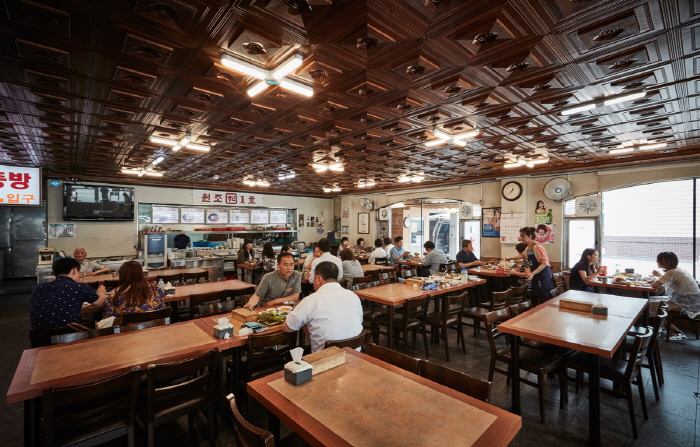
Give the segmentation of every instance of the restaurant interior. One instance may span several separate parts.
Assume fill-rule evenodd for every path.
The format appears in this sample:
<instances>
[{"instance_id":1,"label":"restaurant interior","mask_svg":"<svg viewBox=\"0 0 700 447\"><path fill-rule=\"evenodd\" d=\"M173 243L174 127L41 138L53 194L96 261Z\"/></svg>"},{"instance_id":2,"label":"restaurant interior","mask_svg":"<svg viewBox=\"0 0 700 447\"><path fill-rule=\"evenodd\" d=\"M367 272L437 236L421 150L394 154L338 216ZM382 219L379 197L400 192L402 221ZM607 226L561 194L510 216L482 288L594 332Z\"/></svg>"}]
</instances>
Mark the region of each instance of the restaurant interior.
<instances>
[{"instance_id":1,"label":"restaurant interior","mask_svg":"<svg viewBox=\"0 0 700 447\"><path fill-rule=\"evenodd\" d=\"M45 445L47 416L40 413L42 391L104 378L127 367L140 366L144 383L148 364L176 360L177 342L189 355L216 348L216 412L168 421L151 431L136 426L136 445L208 445L212 435L208 423L215 418L217 445L243 445L236 438L236 417L225 398L231 390L243 416L251 425L274 434L274 445L323 445L700 446L700 322L680 315L663 320L647 308L658 252L675 252L681 268L700 281L700 1L680 0L172 0L83 1L3 0L0 51L0 382L7 399L0 406L0 445ZM400 237L407 252L423 259L427 241L453 261L467 239L477 259L493 266L474 269L460 286L461 265L427 298L426 310L450 309L450 297L465 293L458 331L444 328L445 340L426 331L386 336L392 329L371 320L366 341L432 365L440 365L490 383L488 399L475 398L373 358L371 354L343 349L343 364L315 377L320 402L332 388L331 375L354 366L358 398L343 401L340 417L296 394L305 384L268 397L276 383L263 376L246 386L239 359L250 358L245 335L218 340L210 333L216 318L177 318L177 303L169 325L35 349L28 338L30 297L35 284L54 280L51 262L84 247L88 256L116 272L125 261L137 260L155 281L159 270L186 269L208 272L202 285L218 283L231 301L260 282L260 270L248 277L236 255L249 239L259 256L266 242L277 252L286 244L301 263L323 237L330 239L334 256L343 237L373 248L375 239ZM502 307L493 301L516 283L496 266L503 258L516 258L521 227L534 227L559 289L548 302L511 312L503 321L489 323L484 315L520 302L510 294ZM568 385L557 369L527 370L527 356L519 360L525 382L510 380L517 366L493 375L494 343L490 329L502 336L494 341L507 362L541 344L580 328L586 336L557 345L557 366L569 364ZM604 373L605 362L643 345L646 326L652 338L629 403ZM367 273L377 285L356 291L367 314L410 312L371 294L410 278L406 271L421 265L409 263ZM173 331L171 352L145 353L133 364L122 364L119 351L100 354L96 341L155 336L165 345L166 331ZM608 272L590 283L599 298L571 294L569 273L587 248L595 248ZM28 171L37 197L19 199L13 174ZM567 299L589 307L586 321L570 320L560 308ZM593 365L581 385L574 370L577 347ZM383 397L380 405L372 403L383 385L411 398ZM609 347L606 330L615 323L626 326ZM57 365L43 371L29 368L43 358ZM667 340L673 322L687 338ZM84 311L84 321L93 324L103 316ZM424 288L404 283L408 292L422 296ZM106 362L91 373L88 357ZM104 445L126 445L126 434ZM593 315L602 303L606 317Z\"/></svg>"}]
</instances>

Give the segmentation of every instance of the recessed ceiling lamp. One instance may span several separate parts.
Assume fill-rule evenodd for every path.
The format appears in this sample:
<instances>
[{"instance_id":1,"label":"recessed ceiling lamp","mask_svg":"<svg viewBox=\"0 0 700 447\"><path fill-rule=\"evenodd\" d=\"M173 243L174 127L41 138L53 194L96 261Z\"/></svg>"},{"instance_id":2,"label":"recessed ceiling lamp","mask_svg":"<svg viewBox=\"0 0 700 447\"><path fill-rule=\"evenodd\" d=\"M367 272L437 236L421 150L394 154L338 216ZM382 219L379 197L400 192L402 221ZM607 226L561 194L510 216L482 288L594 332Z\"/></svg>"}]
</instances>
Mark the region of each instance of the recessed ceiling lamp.
<instances>
[{"instance_id":1,"label":"recessed ceiling lamp","mask_svg":"<svg viewBox=\"0 0 700 447\"><path fill-rule=\"evenodd\" d=\"M504 168L511 168L523 166L526 166L530 168L537 164L547 163L549 160L549 158L547 150L542 148L535 148L534 153L541 156L538 158L527 158L523 156L517 156L509 152L503 155L506 157L507 161L504 165Z\"/></svg>"},{"instance_id":2,"label":"recessed ceiling lamp","mask_svg":"<svg viewBox=\"0 0 700 447\"><path fill-rule=\"evenodd\" d=\"M374 179L366 179L362 180L358 180L358 187L361 188L370 187L375 186L375 182Z\"/></svg>"},{"instance_id":3,"label":"recessed ceiling lamp","mask_svg":"<svg viewBox=\"0 0 700 447\"><path fill-rule=\"evenodd\" d=\"M436 139L428 141L424 144L429 147L447 143L455 144L464 147L467 143L465 139L476 137L480 133L478 129L473 129L475 130L454 135L447 134L447 133L437 130L432 131L428 131L428 133L432 134Z\"/></svg>"},{"instance_id":4,"label":"recessed ceiling lamp","mask_svg":"<svg viewBox=\"0 0 700 447\"><path fill-rule=\"evenodd\" d=\"M414 183L422 182L425 178L426 177L422 174L416 174L410 175L406 174L402 174L398 177L397 181L400 183L416 182Z\"/></svg>"},{"instance_id":5,"label":"recessed ceiling lamp","mask_svg":"<svg viewBox=\"0 0 700 447\"><path fill-rule=\"evenodd\" d=\"M669 145L665 141L660 143L635 145L632 143L624 143L614 149L609 150L607 154L613 155L622 154L637 151L641 151L659 149L664 148Z\"/></svg>"},{"instance_id":6,"label":"recessed ceiling lamp","mask_svg":"<svg viewBox=\"0 0 700 447\"><path fill-rule=\"evenodd\" d=\"M256 180L248 178L250 179L244 179L243 183L248 186L256 186L269 187L270 185L271 184L267 181L263 180Z\"/></svg>"},{"instance_id":7,"label":"recessed ceiling lamp","mask_svg":"<svg viewBox=\"0 0 700 447\"><path fill-rule=\"evenodd\" d=\"M290 172L285 174L286 173L280 173L278 177L279 180L283 180L295 178L295 172L293 171Z\"/></svg>"},{"instance_id":8,"label":"recessed ceiling lamp","mask_svg":"<svg viewBox=\"0 0 700 447\"><path fill-rule=\"evenodd\" d=\"M339 184L335 184L329 187L325 187L323 188L323 192L327 193L334 192L340 192L341 190L341 188L337 185Z\"/></svg>"},{"instance_id":9,"label":"recessed ceiling lamp","mask_svg":"<svg viewBox=\"0 0 700 447\"><path fill-rule=\"evenodd\" d=\"M271 85L278 85L283 88L309 97L313 96L314 92L312 88L298 82L284 78L302 64L303 57L299 54L295 54L291 58L284 62L274 70L265 70L243 61L239 60L227 55L221 56L221 63L226 67L244 74L261 80L260 82L252 86L247 92L250 97L255 96L266 89Z\"/></svg>"},{"instance_id":10,"label":"recessed ceiling lamp","mask_svg":"<svg viewBox=\"0 0 700 447\"><path fill-rule=\"evenodd\" d=\"M138 170L122 168L120 173L127 174L137 175L140 177L144 176L144 175L161 177L165 174L161 172L148 171L150 170L144 169Z\"/></svg>"},{"instance_id":11,"label":"recessed ceiling lamp","mask_svg":"<svg viewBox=\"0 0 700 447\"><path fill-rule=\"evenodd\" d=\"M619 103L638 99L646 96L646 90L605 97L585 103L579 104L562 109L561 115L565 116L589 110L600 107L608 106Z\"/></svg>"},{"instance_id":12,"label":"recessed ceiling lamp","mask_svg":"<svg viewBox=\"0 0 700 447\"><path fill-rule=\"evenodd\" d=\"M344 167L342 162L325 163L320 163L312 163L311 165L315 170L318 173L324 172L328 170L336 172L344 172Z\"/></svg>"},{"instance_id":13,"label":"recessed ceiling lamp","mask_svg":"<svg viewBox=\"0 0 700 447\"><path fill-rule=\"evenodd\" d=\"M173 151L177 151L182 148L206 152L210 152L210 146L200 144L192 143L192 136L189 131L184 138L180 140L175 140L158 137L153 135L148 138L152 143L161 144L165 145L172 146Z\"/></svg>"}]
</instances>

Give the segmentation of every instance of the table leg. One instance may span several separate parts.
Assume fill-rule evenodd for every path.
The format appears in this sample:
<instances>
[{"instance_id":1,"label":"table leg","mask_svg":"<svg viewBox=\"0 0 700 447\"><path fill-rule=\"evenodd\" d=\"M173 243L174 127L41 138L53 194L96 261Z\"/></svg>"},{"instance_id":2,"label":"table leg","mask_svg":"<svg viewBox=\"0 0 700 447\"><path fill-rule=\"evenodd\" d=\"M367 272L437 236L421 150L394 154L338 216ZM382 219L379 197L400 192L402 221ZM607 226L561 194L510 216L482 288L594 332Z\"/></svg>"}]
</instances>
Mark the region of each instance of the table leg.
<instances>
[{"instance_id":1,"label":"table leg","mask_svg":"<svg viewBox=\"0 0 700 447\"><path fill-rule=\"evenodd\" d=\"M646 291L643 291L642 294L643 298L647 301L647 305L645 307L643 311L642 318L642 324L645 328L649 326L649 320L650 316L649 311L649 307L648 302L649 304L650 293Z\"/></svg>"},{"instance_id":2,"label":"table leg","mask_svg":"<svg viewBox=\"0 0 700 447\"><path fill-rule=\"evenodd\" d=\"M24 401L24 445L27 447L38 446L40 438L40 409L40 398L32 398Z\"/></svg>"},{"instance_id":3,"label":"table leg","mask_svg":"<svg viewBox=\"0 0 700 447\"><path fill-rule=\"evenodd\" d=\"M280 441L280 419L269 410L267 411L268 417L268 430L273 436L276 444Z\"/></svg>"},{"instance_id":4,"label":"table leg","mask_svg":"<svg viewBox=\"0 0 700 447\"><path fill-rule=\"evenodd\" d=\"M388 327L387 331L388 333L388 338L387 347L390 349L394 348L393 347L393 312L394 310L393 305L388 305Z\"/></svg>"},{"instance_id":5,"label":"table leg","mask_svg":"<svg viewBox=\"0 0 700 447\"><path fill-rule=\"evenodd\" d=\"M172 309L171 316L171 322L173 323L177 323L179 318L178 310L179 308L179 302L177 301L172 301L169 303Z\"/></svg>"},{"instance_id":6,"label":"table leg","mask_svg":"<svg viewBox=\"0 0 700 447\"><path fill-rule=\"evenodd\" d=\"M521 413L519 365L519 344L520 340L518 336L513 335L509 335L511 342L511 360L510 364L511 384L512 401L511 406L511 412L515 414L519 414Z\"/></svg>"},{"instance_id":7,"label":"table leg","mask_svg":"<svg viewBox=\"0 0 700 447\"><path fill-rule=\"evenodd\" d=\"M590 367L589 378L589 443L594 446L601 446L601 431L600 408L600 356L593 354L588 354Z\"/></svg>"}]
</instances>

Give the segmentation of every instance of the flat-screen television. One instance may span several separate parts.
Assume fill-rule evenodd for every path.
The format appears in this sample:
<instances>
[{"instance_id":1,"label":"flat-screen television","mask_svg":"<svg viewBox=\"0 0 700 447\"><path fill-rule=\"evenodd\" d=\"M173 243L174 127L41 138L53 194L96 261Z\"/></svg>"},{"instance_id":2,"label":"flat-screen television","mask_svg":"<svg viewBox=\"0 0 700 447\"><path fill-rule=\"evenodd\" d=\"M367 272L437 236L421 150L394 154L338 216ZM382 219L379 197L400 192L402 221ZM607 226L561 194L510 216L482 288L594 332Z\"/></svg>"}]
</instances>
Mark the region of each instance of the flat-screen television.
<instances>
[{"instance_id":1,"label":"flat-screen television","mask_svg":"<svg viewBox=\"0 0 700 447\"><path fill-rule=\"evenodd\" d=\"M67 221L134 221L134 189L126 187L114 187L101 185L75 184L63 183L63 219Z\"/></svg>"}]
</instances>

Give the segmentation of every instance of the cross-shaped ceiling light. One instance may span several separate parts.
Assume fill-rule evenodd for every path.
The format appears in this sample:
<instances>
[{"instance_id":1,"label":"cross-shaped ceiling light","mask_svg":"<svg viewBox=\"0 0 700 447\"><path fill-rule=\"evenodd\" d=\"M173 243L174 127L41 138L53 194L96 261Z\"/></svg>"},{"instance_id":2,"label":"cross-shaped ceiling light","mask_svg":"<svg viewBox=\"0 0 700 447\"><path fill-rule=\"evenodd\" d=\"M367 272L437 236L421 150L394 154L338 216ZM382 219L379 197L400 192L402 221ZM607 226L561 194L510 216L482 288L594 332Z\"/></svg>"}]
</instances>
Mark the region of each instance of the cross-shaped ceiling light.
<instances>
[{"instance_id":1,"label":"cross-shaped ceiling light","mask_svg":"<svg viewBox=\"0 0 700 447\"><path fill-rule=\"evenodd\" d=\"M188 131L186 135L183 139L179 140L168 139L159 137L153 135L148 138L152 143L161 144L165 145L172 146L173 151L177 151L182 148L206 152L210 151L210 146L208 145L192 143L193 136Z\"/></svg>"},{"instance_id":2,"label":"cross-shaped ceiling light","mask_svg":"<svg viewBox=\"0 0 700 447\"><path fill-rule=\"evenodd\" d=\"M313 95L314 92L312 88L300 83L284 78L301 65L303 57L299 54L295 54L289 59L281 64L274 70L265 70L243 61L239 60L227 55L221 56L221 63L225 66L240 73L260 79L261 81L250 88L247 92L250 97L254 96L266 89L271 85L278 85L281 87L309 97Z\"/></svg>"},{"instance_id":3,"label":"cross-shaped ceiling light","mask_svg":"<svg viewBox=\"0 0 700 447\"><path fill-rule=\"evenodd\" d=\"M438 130L429 131L427 132L431 134L437 139L430 140L425 143L426 146L434 146L446 143L450 143L455 144L461 146L466 146L467 142L463 140L468 138L472 138L479 135L479 129L475 129L470 131L454 135L451 135Z\"/></svg>"},{"instance_id":4,"label":"cross-shaped ceiling light","mask_svg":"<svg viewBox=\"0 0 700 447\"><path fill-rule=\"evenodd\" d=\"M525 158L524 156L516 155L510 152L505 153L504 156L507 160L503 167L507 168L511 168L515 167L526 166L532 168L536 164L547 163L549 160L549 156L547 148L534 148L534 153L540 157L536 158Z\"/></svg>"}]
</instances>

